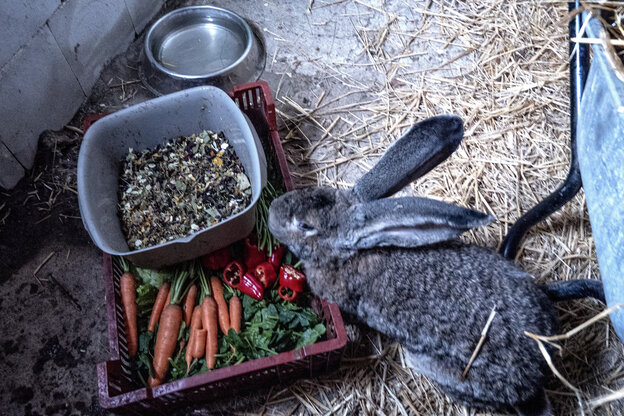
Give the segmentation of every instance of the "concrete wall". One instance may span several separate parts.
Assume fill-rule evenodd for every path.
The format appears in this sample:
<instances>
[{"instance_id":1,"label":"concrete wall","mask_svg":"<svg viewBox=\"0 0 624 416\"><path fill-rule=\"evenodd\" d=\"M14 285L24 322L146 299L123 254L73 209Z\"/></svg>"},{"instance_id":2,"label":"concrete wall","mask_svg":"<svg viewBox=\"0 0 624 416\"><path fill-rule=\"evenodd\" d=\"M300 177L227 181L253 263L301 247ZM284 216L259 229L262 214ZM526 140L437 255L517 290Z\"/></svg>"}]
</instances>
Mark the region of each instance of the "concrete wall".
<instances>
[{"instance_id":1,"label":"concrete wall","mask_svg":"<svg viewBox=\"0 0 624 416\"><path fill-rule=\"evenodd\" d=\"M89 94L103 67L108 60L126 49L135 37L161 8L165 0L12 0L0 2L0 101L0 187L8 189L14 187L28 169L33 167L39 134L46 129L59 129L70 120L81 104Z\"/></svg>"}]
</instances>

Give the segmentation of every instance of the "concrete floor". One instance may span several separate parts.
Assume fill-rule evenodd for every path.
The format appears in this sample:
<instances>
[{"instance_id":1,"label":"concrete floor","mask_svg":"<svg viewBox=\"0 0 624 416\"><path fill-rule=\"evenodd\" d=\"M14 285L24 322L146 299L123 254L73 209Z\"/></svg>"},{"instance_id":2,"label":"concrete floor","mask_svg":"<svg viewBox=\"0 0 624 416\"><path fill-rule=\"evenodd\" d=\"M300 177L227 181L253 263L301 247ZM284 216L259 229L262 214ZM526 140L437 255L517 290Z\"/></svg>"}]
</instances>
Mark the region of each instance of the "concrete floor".
<instances>
[{"instance_id":1,"label":"concrete floor","mask_svg":"<svg viewBox=\"0 0 624 416\"><path fill-rule=\"evenodd\" d=\"M76 162L82 136L70 128L57 132L47 132L42 135L34 169L13 191L0 193L0 296L0 347L0 413L10 415L99 415L108 414L98 404L95 364L107 360L108 352L101 252L93 245L81 223L76 196ZM337 97L350 87L341 81L339 72L330 78L319 67L352 58L361 52L361 45L346 22L336 18L337 7L318 8L313 15L305 13L311 1L283 2L276 0L257 2L234 0L210 2L231 9L252 20L264 31L267 47L267 67L263 77L273 90L304 104L315 103L322 91L330 91ZM150 98L151 94L137 81L141 37L130 48L107 66L97 83L91 96L68 125L81 128L83 120L89 115L114 111ZM380 15L369 13L366 6L349 2L338 7L343 16L350 16L363 26L381 26ZM364 84L380 82L378 73L364 66L340 67ZM451 47L442 52L437 51L418 57L427 68L449 60L457 52ZM210 409L259 409L263 406L255 396L246 401L223 401ZM391 12L417 19L410 6L396 1ZM167 4L166 10L199 2L184 1ZM202 408L191 409L193 413L209 413ZM301 168L291 165L294 172Z\"/></svg>"}]
</instances>

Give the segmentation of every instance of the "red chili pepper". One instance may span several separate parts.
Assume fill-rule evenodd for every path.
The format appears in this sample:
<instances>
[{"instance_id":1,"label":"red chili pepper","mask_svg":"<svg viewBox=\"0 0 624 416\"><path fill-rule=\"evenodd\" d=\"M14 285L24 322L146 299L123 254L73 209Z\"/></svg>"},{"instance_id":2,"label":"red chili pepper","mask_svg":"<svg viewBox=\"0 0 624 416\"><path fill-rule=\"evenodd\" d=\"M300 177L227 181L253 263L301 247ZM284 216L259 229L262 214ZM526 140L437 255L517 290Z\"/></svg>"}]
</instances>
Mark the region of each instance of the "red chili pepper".
<instances>
[{"instance_id":1,"label":"red chili pepper","mask_svg":"<svg viewBox=\"0 0 624 416\"><path fill-rule=\"evenodd\" d=\"M257 265L266 261L266 256L264 252L258 248L257 244L251 241L249 237L245 239L244 252L244 262L248 270L253 270Z\"/></svg>"},{"instance_id":2,"label":"red chili pepper","mask_svg":"<svg viewBox=\"0 0 624 416\"><path fill-rule=\"evenodd\" d=\"M229 263L231 259L230 249L228 246L223 248L207 254L202 257L203 265L207 268L211 270L216 270L220 269L224 267Z\"/></svg>"},{"instance_id":3,"label":"red chili pepper","mask_svg":"<svg viewBox=\"0 0 624 416\"><path fill-rule=\"evenodd\" d=\"M265 262L256 266L255 271L254 269L254 274L257 280L266 288L270 287L274 284L277 279L277 274L273 266L270 262Z\"/></svg>"},{"instance_id":4,"label":"red chili pepper","mask_svg":"<svg viewBox=\"0 0 624 416\"><path fill-rule=\"evenodd\" d=\"M291 265L283 265L280 269L280 278L279 285L288 288L296 292L302 292L305 286L306 277L305 274L297 270Z\"/></svg>"},{"instance_id":5,"label":"red chili pepper","mask_svg":"<svg viewBox=\"0 0 624 416\"><path fill-rule=\"evenodd\" d=\"M250 273L244 274L238 287L241 292L257 300L262 300L264 293L264 289L261 283Z\"/></svg>"},{"instance_id":6,"label":"red chili pepper","mask_svg":"<svg viewBox=\"0 0 624 416\"><path fill-rule=\"evenodd\" d=\"M269 258L269 262L272 264L276 271L279 270L283 256L286 250L286 248L283 244L278 246L274 247L273 252Z\"/></svg>"},{"instance_id":7,"label":"red chili pepper","mask_svg":"<svg viewBox=\"0 0 624 416\"><path fill-rule=\"evenodd\" d=\"M239 289L245 272L245 268L240 262L236 261L232 261L224 267L223 275L223 279L226 284L235 289Z\"/></svg>"},{"instance_id":8,"label":"red chili pepper","mask_svg":"<svg viewBox=\"0 0 624 416\"><path fill-rule=\"evenodd\" d=\"M293 291L293 290L283 286L279 286L278 291L279 296L283 299L287 301L291 302L295 301L298 297L300 292Z\"/></svg>"}]
</instances>

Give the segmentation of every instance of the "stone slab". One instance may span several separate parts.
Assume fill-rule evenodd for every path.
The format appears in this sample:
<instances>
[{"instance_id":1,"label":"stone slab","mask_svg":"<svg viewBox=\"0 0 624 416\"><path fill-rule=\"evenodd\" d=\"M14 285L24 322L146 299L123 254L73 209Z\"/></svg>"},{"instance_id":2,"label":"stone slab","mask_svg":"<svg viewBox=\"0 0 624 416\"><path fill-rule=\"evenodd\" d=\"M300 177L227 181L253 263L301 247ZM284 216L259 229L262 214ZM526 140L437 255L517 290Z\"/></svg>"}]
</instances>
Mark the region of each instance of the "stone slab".
<instances>
[{"instance_id":1,"label":"stone slab","mask_svg":"<svg viewBox=\"0 0 624 416\"><path fill-rule=\"evenodd\" d=\"M39 136L42 131L48 129L58 129L70 120L85 98L83 91L60 50L48 27L44 25L27 46L20 50L0 72L0 136L6 145L26 169L30 169L33 164Z\"/></svg>"},{"instance_id":2,"label":"stone slab","mask_svg":"<svg viewBox=\"0 0 624 416\"><path fill-rule=\"evenodd\" d=\"M0 2L0 40L0 68L2 68L18 50L22 46L26 45L57 8L61 4L61 0L12 0Z\"/></svg>"},{"instance_id":3,"label":"stone slab","mask_svg":"<svg viewBox=\"0 0 624 416\"><path fill-rule=\"evenodd\" d=\"M85 92L90 92L104 65L112 57L125 50L132 41L135 35L131 17L125 4L124 0L82 0L80 1L67 1L58 9L50 19L48 24L63 54L70 65Z\"/></svg>"},{"instance_id":4,"label":"stone slab","mask_svg":"<svg viewBox=\"0 0 624 416\"><path fill-rule=\"evenodd\" d=\"M0 141L0 187L6 189L10 189L14 187L24 175L25 172L23 168L10 152L7 149L4 144Z\"/></svg>"},{"instance_id":5,"label":"stone slab","mask_svg":"<svg viewBox=\"0 0 624 416\"><path fill-rule=\"evenodd\" d=\"M135 32L137 35L141 33L147 24L157 14L164 4L165 0L153 0L149 1L141 0L125 0L125 2L133 23Z\"/></svg>"}]
</instances>

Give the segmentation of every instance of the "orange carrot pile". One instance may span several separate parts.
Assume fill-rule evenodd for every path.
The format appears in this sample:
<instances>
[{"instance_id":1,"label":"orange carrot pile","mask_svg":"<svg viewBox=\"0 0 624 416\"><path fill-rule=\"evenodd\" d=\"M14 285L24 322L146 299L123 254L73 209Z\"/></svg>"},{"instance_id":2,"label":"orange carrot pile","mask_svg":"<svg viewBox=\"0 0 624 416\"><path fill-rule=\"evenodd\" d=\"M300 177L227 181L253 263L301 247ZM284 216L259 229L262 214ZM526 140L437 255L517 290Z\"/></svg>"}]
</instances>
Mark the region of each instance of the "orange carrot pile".
<instances>
[{"instance_id":1,"label":"orange carrot pile","mask_svg":"<svg viewBox=\"0 0 624 416\"><path fill-rule=\"evenodd\" d=\"M196 360L205 357L207 369L215 369L219 345L218 334L220 326L223 333L227 333L230 325L230 312L224 297L221 281L216 277L207 279L200 264L195 264L178 273L171 284L165 282L159 290L152 309L148 326L149 331L157 331L153 354L151 373L147 383L151 387L156 387L164 381L170 366L170 359L174 358L177 342L183 323L189 329L184 332L189 334L187 343L182 336L180 341L179 354L184 353L187 376ZM237 297L232 302L233 308L232 314L236 327L236 331L240 330L241 301ZM199 277L199 286L191 282L184 288L190 272ZM196 306L198 291L200 303Z\"/></svg>"}]
</instances>

